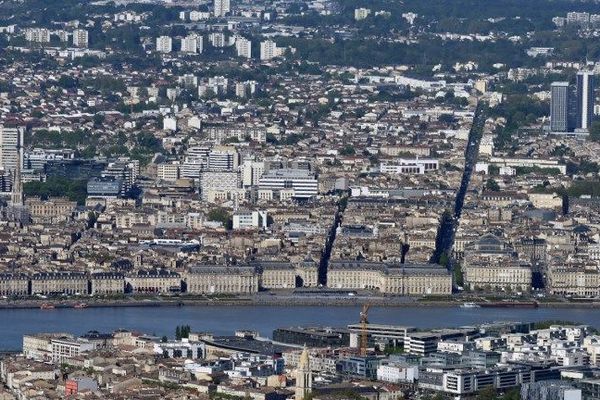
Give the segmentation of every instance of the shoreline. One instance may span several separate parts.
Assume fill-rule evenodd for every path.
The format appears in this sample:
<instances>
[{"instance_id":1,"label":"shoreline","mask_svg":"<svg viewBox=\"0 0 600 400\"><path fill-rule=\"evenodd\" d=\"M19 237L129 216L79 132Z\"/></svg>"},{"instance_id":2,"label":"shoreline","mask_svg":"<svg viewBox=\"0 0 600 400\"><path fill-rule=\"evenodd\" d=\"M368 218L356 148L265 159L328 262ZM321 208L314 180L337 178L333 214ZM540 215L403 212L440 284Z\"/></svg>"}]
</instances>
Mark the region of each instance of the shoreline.
<instances>
[{"instance_id":1,"label":"shoreline","mask_svg":"<svg viewBox=\"0 0 600 400\"><path fill-rule=\"evenodd\" d=\"M365 304L375 307L394 308L411 307L434 308L451 308L460 307L467 299L456 300L411 298L405 297L364 297L342 298L312 298L306 297L284 298L261 296L262 297L239 298L207 299L166 298L113 300L90 299L86 300L27 300L20 302L0 303L0 310L39 309L44 304L49 304L55 307L44 311L51 311L55 309L71 309L84 312L86 308L119 308L164 307L232 306L239 307L320 307L324 306L335 307L359 307ZM504 303L497 301L494 306L481 308L529 308L564 309L562 308L600 309L600 301L590 302L575 302L557 301L539 302L534 306L530 302ZM83 308L74 308L75 305L83 302L87 305Z\"/></svg>"}]
</instances>

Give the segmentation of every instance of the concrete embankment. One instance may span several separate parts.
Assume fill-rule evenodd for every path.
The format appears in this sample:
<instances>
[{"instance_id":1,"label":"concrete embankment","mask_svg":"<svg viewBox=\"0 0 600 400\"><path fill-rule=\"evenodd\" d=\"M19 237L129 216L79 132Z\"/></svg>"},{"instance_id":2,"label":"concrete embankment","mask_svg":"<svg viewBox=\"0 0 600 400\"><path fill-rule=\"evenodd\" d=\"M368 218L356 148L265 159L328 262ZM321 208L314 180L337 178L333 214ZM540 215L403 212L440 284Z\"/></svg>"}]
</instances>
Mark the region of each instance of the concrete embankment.
<instances>
[{"instance_id":1,"label":"concrete embankment","mask_svg":"<svg viewBox=\"0 0 600 400\"><path fill-rule=\"evenodd\" d=\"M40 309L42 304L51 305L56 309L72 309L76 311L83 311L87 308L151 307L217 306L285 306L289 307L302 306L316 307L335 306L360 306L367 303L375 307L459 307L468 299L436 299L400 297L360 296L353 297L297 296L279 296L261 295L250 297L214 298L210 299L187 298L184 296L172 298L168 297L139 300L135 299L113 300L104 300L92 299L86 300L85 308L79 308L74 307L80 302L71 301L35 300L27 300L19 302L10 302L0 303L0 309ZM561 308L596 309L600 308L600 302L586 301L546 301L537 303L539 308ZM502 304L502 308L511 308L508 304Z\"/></svg>"}]
</instances>

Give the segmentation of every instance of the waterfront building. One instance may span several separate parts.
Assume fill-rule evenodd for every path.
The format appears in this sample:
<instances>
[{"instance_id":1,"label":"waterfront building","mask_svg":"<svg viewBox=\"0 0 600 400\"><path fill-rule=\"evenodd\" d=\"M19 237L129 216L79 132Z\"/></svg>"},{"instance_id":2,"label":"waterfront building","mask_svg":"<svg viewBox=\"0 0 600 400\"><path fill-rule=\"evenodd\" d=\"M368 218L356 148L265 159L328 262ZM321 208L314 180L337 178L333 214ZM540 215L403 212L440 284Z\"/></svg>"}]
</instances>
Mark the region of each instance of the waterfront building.
<instances>
[{"instance_id":1,"label":"waterfront building","mask_svg":"<svg viewBox=\"0 0 600 400\"><path fill-rule=\"evenodd\" d=\"M572 263L564 265L555 265L549 266L547 273L547 288L550 294L566 296L585 297L591 298L600 296L600 270L597 265L589 264L579 264Z\"/></svg>"},{"instance_id":2,"label":"waterfront building","mask_svg":"<svg viewBox=\"0 0 600 400\"><path fill-rule=\"evenodd\" d=\"M452 293L452 277L446 269L434 264L390 264L378 262L336 260L331 262L328 271L328 286L332 288L345 289L364 289L377 290L383 293L402 295L447 295Z\"/></svg>"},{"instance_id":3,"label":"waterfront building","mask_svg":"<svg viewBox=\"0 0 600 400\"><path fill-rule=\"evenodd\" d=\"M184 275L184 279L186 287L186 292L194 294L211 294L234 293L254 293L258 292L259 286L259 275L253 266L230 266L206 264L190 267Z\"/></svg>"},{"instance_id":4,"label":"waterfront building","mask_svg":"<svg viewBox=\"0 0 600 400\"><path fill-rule=\"evenodd\" d=\"M104 295L123 294L125 290L125 282L123 274L114 272L97 272L91 274L90 281L91 285L91 295Z\"/></svg>"},{"instance_id":5,"label":"waterfront building","mask_svg":"<svg viewBox=\"0 0 600 400\"><path fill-rule=\"evenodd\" d=\"M67 362L69 360L79 356L96 348L96 344L85 339L81 338L69 339L71 338L51 338L52 357L52 361L59 364Z\"/></svg>"},{"instance_id":6,"label":"waterfront building","mask_svg":"<svg viewBox=\"0 0 600 400\"><path fill-rule=\"evenodd\" d=\"M0 296L12 297L13 296L27 296L29 293L29 280L28 276L24 274L12 273L0 273Z\"/></svg>"},{"instance_id":7,"label":"waterfront building","mask_svg":"<svg viewBox=\"0 0 600 400\"><path fill-rule=\"evenodd\" d=\"M39 272L41 273L36 273L31 276L31 294L52 295L58 294L81 295L88 294L88 279L86 274L82 272Z\"/></svg>"},{"instance_id":8,"label":"waterfront building","mask_svg":"<svg viewBox=\"0 0 600 400\"><path fill-rule=\"evenodd\" d=\"M273 331L273 338L274 342L297 345L306 345L310 347L316 347L320 348L331 347L341 347L349 345L349 333L347 329L333 328L307 327L308 328L298 327L289 327L287 328L278 328ZM298 365L296 363L291 365Z\"/></svg>"},{"instance_id":9,"label":"waterfront building","mask_svg":"<svg viewBox=\"0 0 600 400\"><path fill-rule=\"evenodd\" d=\"M295 267L289 262L265 261L259 261L257 262L253 262L251 265L255 266L260 274L260 287L266 289L289 289L297 287L297 272Z\"/></svg>"},{"instance_id":10,"label":"waterfront building","mask_svg":"<svg viewBox=\"0 0 600 400\"><path fill-rule=\"evenodd\" d=\"M507 290L517 292L529 292L532 284L532 272L530 264L519 259L517 254L510 245L492 234L487 234L465 247L463 264L464 282L467 289L474 290Z\"/></svg>"},{"instance_id":11,"label":"waterfront building","mask_svg":"<svg viewBox=\"0 0 600 400\"><path fill-rule=\"evenodd\" d=\"M153 270L139 270L135 273L125 277L125 291L129 293L177 293L181 291L181 277L179 273L163 269L155 269Z\"/></svg>"}]
</instances>

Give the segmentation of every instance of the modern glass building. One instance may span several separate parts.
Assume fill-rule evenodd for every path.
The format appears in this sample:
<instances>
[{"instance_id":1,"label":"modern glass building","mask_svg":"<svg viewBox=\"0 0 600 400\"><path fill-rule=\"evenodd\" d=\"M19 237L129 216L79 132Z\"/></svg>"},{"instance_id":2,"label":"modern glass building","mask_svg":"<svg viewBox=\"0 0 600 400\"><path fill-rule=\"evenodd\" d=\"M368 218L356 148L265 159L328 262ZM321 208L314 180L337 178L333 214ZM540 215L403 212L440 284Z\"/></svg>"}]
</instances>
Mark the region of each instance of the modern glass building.
<instances>
[{"instance_id":1,"label":"modern glass building","mask_svg":"<svg viewBox=\"0 0 600 400\"><path fill-rule=\"evenodd\" d=\"M553 82L551 86L551 132L567 132L569 129L569 82Z\"/></svg>"}]
</instances>

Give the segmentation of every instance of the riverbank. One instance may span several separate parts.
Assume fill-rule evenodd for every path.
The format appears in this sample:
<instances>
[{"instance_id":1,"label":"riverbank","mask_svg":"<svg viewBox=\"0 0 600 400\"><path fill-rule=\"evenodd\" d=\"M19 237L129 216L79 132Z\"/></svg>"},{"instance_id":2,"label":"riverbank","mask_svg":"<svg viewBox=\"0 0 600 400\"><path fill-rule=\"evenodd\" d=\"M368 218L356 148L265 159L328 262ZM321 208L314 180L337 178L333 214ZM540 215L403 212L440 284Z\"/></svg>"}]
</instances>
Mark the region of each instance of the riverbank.
<instances>
[{"instance_id":1,"label":"riverbank","mask_svg":"<svg viewBox=\"0 0 600 400\"><path fill-rule=\"evenodd\" d=\"M448 308L459 307L466 302L474 302L488 308L579 308L600 309L600 301L543 301L539 302L527 301L499 301L495 299L480 298L476 299L464 298L428 298L365 296L330 297L326 296L298 296L258 295L247 297L192 298L184 296L174 297L155 297L142 299L130 298L116 300L112 299L96 299L92 298L72 300L50 299L39 300L33 299L18 301L6 301L0 303L0 309L39 309L44 307L48 312L54 309L67 309L71 308L82 311L87 308L162 307L209 306L240 306L244 307L261 306L318 307L328 306L335 307L360 306L364 304L368 304L374 307L423 307Z\"/></svg>"}]
</instances>

